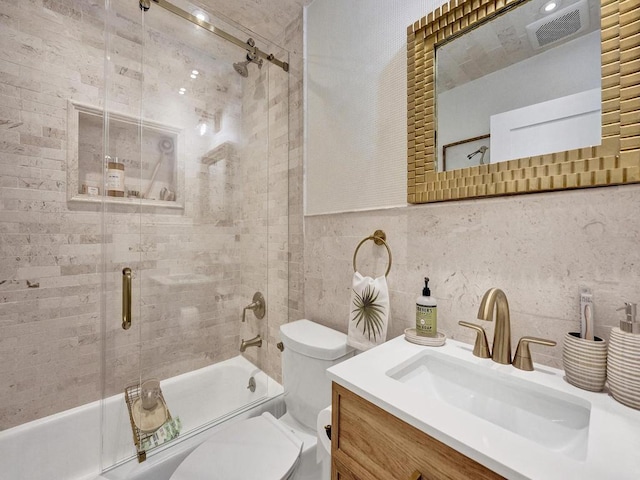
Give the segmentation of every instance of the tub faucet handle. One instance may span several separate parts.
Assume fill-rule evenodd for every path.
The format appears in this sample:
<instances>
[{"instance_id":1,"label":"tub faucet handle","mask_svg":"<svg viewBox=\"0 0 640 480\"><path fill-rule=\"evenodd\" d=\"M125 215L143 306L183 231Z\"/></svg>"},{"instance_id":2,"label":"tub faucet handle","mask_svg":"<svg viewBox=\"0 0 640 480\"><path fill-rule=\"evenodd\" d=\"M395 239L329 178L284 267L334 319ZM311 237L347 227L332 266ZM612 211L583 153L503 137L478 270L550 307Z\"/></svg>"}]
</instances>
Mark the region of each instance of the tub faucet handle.
<instances>
[{"instance_id":1,"label":"tub faucet handle","mask_svg":"<svg viewBox=\"0 0 640 480\"><path fill-rule=\"evenodd\" d=\"M256 318L260 319L264 318L266 311L266 305L265 300L263 296L260 292L256 292L253 297L252 302L243 309L242 322L246 321L246 310L252 310Z\"/></svg>"}]
</instances>

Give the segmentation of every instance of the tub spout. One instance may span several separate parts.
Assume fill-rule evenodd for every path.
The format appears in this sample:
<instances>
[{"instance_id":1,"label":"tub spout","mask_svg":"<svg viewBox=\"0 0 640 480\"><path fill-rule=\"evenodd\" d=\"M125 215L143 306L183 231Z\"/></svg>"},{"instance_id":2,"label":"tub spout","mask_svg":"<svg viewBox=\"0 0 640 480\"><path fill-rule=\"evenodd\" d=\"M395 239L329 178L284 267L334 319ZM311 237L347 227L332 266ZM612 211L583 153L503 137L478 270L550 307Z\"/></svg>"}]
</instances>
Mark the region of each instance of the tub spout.
<instances>
[{"instance_id":1,"label":"tub spout","mask_svg":"<svg viewBox=\"0 0 640 480\"><path fill-rule=\"evenodd\" d=\"M260 335L257 335L257 336L251 339L247 340L242 339L240 347L240 352L245 352L248 347L261 347L262 345L262 340Z\"/></svg>"}]
</instances>

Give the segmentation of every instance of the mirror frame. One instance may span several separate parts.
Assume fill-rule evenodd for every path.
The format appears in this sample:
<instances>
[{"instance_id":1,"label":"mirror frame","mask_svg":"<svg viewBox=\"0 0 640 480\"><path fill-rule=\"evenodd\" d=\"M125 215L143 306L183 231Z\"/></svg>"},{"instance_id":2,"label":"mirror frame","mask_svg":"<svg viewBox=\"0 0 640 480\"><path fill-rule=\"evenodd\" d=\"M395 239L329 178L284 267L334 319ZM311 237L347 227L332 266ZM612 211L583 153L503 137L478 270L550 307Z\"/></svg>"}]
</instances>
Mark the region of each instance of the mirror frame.
<instances>
[{"instance_id":1,"label":"mirror frame","mask_svg":"<svg viewBox=\"0 0 640 480\"><path fill-rule=\"evenodd\" d=\"M602 145L444 172L436 172L435 65L435 49L437 45L463 33L517 5L523 0L453 0L408 27L407 32L407 80L408 110L407 203L423 203L494 196L636 183L640 182L640 36L637 32L640 19L640 0L601 0L602 140Z\"/></svg>"}]
</instances>

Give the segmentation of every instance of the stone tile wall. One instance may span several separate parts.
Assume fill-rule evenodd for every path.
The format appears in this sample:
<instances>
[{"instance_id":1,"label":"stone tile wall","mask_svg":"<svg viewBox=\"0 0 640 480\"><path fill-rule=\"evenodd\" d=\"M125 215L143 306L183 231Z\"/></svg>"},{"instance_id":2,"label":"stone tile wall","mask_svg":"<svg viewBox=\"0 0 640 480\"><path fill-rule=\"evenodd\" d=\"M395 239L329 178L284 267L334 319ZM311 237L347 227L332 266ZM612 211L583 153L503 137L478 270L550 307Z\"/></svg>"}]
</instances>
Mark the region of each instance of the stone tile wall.
<instances>
[{"instance_id":1,"label":"stone tile wall","mask_svg":"<svg viewBox=\"0 0 640 480\"><path fill-rule=\"evenodd\" d=\"M626 301L637 302L640 298L639 248L640 223L636 214L640 206L640 186L625 186L433 204L362 212L305 217L305 310L308 318L347 332L353 252L358 242L378 229L384 230L393 255L393 266L388 278L391 298L391 320L388 339L403 334L404 329L415 325L415 300L421 293L424 276L430 277L432 294L438 301L438 328L452 338L473 344L476 334L457 325L460 320L482 323L492 341L494 322L476 321L478 306L485 291L492 287L502 288L508 296L511 314L513 350L520 336L531 335L555 340L559 345L553 348L531 345L534 361L561 368L562 339L566 332L579 330L579 291L583 286L592 289L597 335L608 339L610 327L617 326L624 312L616 312ZM367 241L358 254L358 267L364 275L383 275L387 260L385 249Z\"/></svg>"},{"instance_id":2,"label":"stone tile wall","mask_svg":"<svg viewBox=\"0 0 640 480\"><path fill-rule=\"evenodd\" d=\"M259 331L272 342L279 324L287 320L288 204L289 149L300 153L300 142L289 141L289 85L285 76L265 67L242 80L232 69L232 63L242 59L242 51L217 46L210 37L195 35L177 20L166 20L157 10L147 17L147 35L141 34L138 2L112 1L109 71L104 84L104 2L97 0L31 0L23 2L0 0L0 244L2 248L0 270L0 430L98 399L104 372L106 394L114 394L143 375L163 378L188 371L238 354L241 312L256 289L267 289L269 310L265 323L244 325L249 335ZM184 157L178 167L185 180L184 211L106 205L103 225L100 205L66 202L67 164L67 100L103 107L106 87L108 109L184 128ZM134 271L134 327L127 331L120 329L121 269L129 265ZM236 143L228 158L209 166L200 161L202 156L223 139ZM211 121L222 109L222 129L215 140L197 135L196 126L203 117ZM270 374L280 378L279 352L269 346L256 359ZM101 307L102 269L106 277L106 303ZM100 338L104 329L106 357L101 359ZM197 82L188 79L192 67L201 71ZM289 42L301 45L301 28ZM235 132L230 126L243 127L240 139ZM177 94L182 85L188 89L184 97ZM299 209L295 222L302 223Z\"/></svg>"},{"instance_id":3,"label":"stone tile wall","mask_svg":"<svg viewBox=\"0 0 640 480\"><path fill-rule=\"evenodd\" d=\"M103 13L97 2L0 1L0 175L1 181L0 236L2 260L0 264L0 383L0 430L96 399L99 392L100 353L99 346L101 230L100 218L95 209L70 211L66 202L66 149L67 131L66 104L68 99L101 106L104 62Z\"/></svg>"}]
</instances>

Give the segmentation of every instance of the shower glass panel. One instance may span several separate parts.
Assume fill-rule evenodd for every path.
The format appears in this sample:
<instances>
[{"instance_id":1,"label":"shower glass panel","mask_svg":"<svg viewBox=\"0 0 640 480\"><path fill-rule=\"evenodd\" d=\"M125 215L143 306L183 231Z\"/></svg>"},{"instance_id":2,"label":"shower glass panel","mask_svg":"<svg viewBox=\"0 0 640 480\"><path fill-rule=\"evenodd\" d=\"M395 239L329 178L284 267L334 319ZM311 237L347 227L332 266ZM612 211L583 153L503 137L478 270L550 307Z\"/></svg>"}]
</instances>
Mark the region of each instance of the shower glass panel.
<instances>
[{"instance_id":1,"label":"shower glass panel","mask_svg":"<svg viewBox=\"0 0 640 480\"><path fill-rule=\"evenodd\" d=\"M187 437L265 400L279 386L268 376L279 375L279 362L268 361L268 352L275 350L275 332L269 331L269 318L287 318L288 73L264 60L261 65L247 60L247 51L152 3L144 14L135 0L111 0L107 24L106 90L103 153L111 163L105 177L124 192L115 198L113 189L100 192L104 199L104 380L102 469L106 469L136 455L131 423L137 426L146 455ZM209 23L241 39L254 38L257 47L288 63L287 52L242 28L205 11ZM127 284L126 267L131 269L131 328L122 328L123 290ZM250 308L243 323L243 309L252 303L255 292L261 292L266 301L266 315L259 320ZM160 380L160 399L152 391L144 398L146 380ZM261 336L262 347L251 346L240 352L241 342ZM172 422L152 436L154 429L171 418ZM188 3L176 2L177 6L190 12ZM145 398L153 408L139 408ZM123 186L117 184L123 170Z\"/></svg>"}]
</instances>

